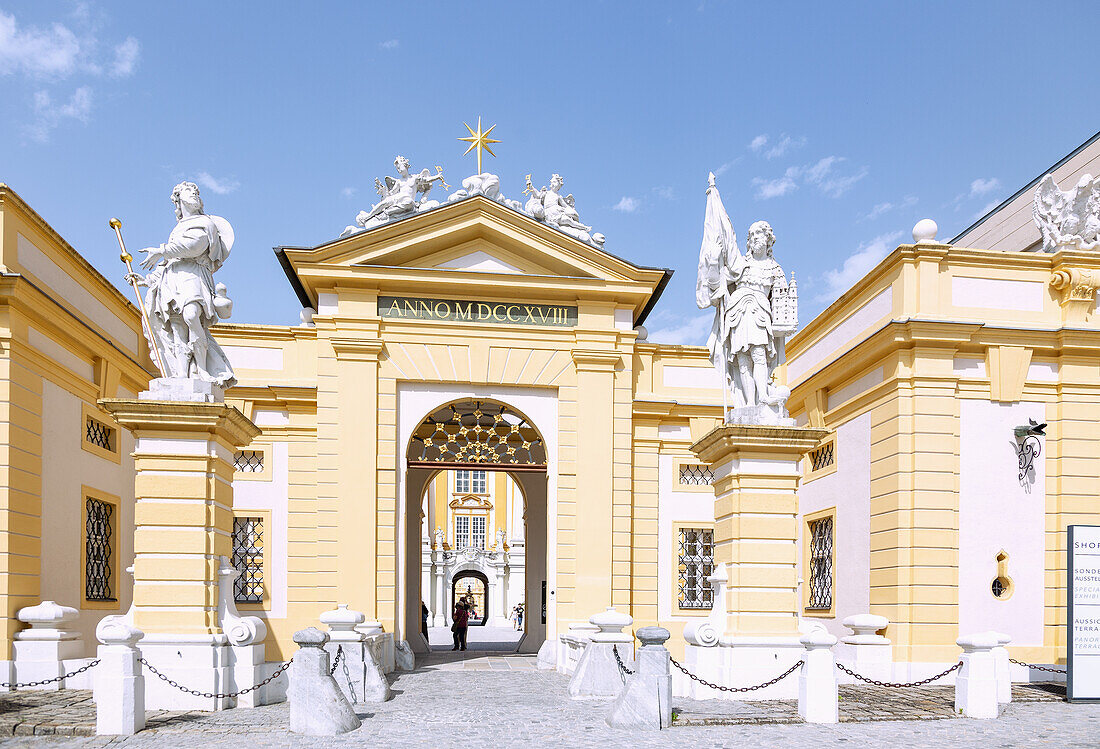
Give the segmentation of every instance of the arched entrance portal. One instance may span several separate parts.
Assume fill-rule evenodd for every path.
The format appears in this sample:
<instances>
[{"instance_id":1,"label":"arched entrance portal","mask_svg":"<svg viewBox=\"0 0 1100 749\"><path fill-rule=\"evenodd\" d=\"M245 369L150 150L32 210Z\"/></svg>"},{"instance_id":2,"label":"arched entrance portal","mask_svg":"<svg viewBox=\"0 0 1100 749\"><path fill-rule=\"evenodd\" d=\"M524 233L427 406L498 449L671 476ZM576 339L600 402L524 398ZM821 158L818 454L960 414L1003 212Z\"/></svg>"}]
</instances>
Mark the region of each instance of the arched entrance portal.
<instances>
[{"instance_id":1,"label":"arched entrance portal","mask_svg":"<svg viewBox=\"0 0 1100 749\"><path fill-rule=\"evenodd\" d=\"M485 398L455 400L434 409L413 428L406 447L404 534L404 617L406 638L416 651L425 652L429 646L421 631L422 604L428 607L430 626L449 625L453 601L478 579L485 584L485 603L478 620L504 626L516 603L525 610L518 651L536 653L546 638L547 522L547 445L541 433L525 415L502 401ZM507 487L508 504L500 504L504 497L487 490L489 484Z\"/></svg>"},{"instance_id":2,"label":"arched entrance portal","mask_svg":"<svg viewBox=\"0 0 1100 749\"><path fill-rule=\"evenodd\" d=\"M494 615L499 616L499 612L490 612L491 603L488 596L488 578L483 573L472 571L465 571L455 575L452 580L451 593L449 604L451 609L461 600L466 602L470 606L471 614L469 621L469 626L483 626Z\"/></svg>"}]
</instances>

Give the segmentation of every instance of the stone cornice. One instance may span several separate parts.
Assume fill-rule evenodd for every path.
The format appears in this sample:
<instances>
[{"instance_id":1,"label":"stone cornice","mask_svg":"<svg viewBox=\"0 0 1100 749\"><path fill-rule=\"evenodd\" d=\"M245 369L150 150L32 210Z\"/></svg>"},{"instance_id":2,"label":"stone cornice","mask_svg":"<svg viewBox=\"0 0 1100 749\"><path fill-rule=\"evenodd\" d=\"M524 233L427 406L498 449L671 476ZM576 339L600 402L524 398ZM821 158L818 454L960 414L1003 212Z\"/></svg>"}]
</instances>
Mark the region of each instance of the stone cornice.
<instances>
[{"instance_id":1,"label":"stone cornice","mask_svg":"<svg viewBox=\"0 0 1100 749\"><path fill-rule=\"evenodd\" d=\"M739 452L748 452L758 455L762 453L773 454L777 457L801 456L813 449L829 432L824 429L754 425L727 425L718 426L691 446L691 450L705 463L713 465L722 459Z\"/></svg>"},{"instance_id":2,"label":"stone cornice","mask_svg":"<svg viewBox=\"0 0 1100 749\"><path fill-rule=\"evenodd\" d=\"M380 356L385 349L385 345L383 341L376 339L361 339L353 338L333 337L329 339L338 359L356 361L368 361L377 362Z\"/></svg>"},{"instance_id":3,"label":"stone cornice","mask_svg":"<svg viewBox=\"0 0 1100 749\"><path fill-rule=\"evenodd\" d=\"M572 349L571 354L577 371L598 372L613 372L621 360L621 355L617 352L602 351L598 350Z\"/></svg>"},{"instance_id":4,"label":"stone cornice","mask_svg":"<svg viewBox=\"0 0 1100 749\"><path fill-rule=\"evenodd\" d=\"M138 435L163 432L205 434L213 435L236 447L244 447L261 434L261 430L235 407L220 403L212 403L119 399L100 399L97 404L110 414L123 427Z\"/></svg>"}]
</instances>

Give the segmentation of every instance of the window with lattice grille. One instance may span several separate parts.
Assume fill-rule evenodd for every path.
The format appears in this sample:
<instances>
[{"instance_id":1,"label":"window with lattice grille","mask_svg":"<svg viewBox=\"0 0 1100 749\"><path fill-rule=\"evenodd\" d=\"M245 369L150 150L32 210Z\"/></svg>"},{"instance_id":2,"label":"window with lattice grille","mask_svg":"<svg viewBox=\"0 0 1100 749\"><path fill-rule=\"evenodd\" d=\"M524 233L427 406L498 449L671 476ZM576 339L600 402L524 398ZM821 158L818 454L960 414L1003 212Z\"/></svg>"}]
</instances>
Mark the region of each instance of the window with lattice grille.
<instances>
[{"instance_id":1,"label":"window with lattice grille","mask_svg":"<svg viewBox=\"0 0 1100 749\"><path fill-rule=\"evenodd\" d=\"M116 436L116 430L88 415L86 418L84 439L87 443L109 452L115 452Z\"/></svg>"},{"instance_id":2,"label":"window with lattice grille","mask_svg":"<svg viewBox=\"0 0 1100 749\"><path fill-rule=\"evenodd\" d=\"M89 601L117 601L112 589L113 547L113 522L112 518L115 508L113 504L91 497L86 497L85 533L85 599Z\"/></svg>"},{"instance_id":3,"label":"window with lattice grille","mask_svg":"<svg viewBox=\"0 0 1100 749\"><path fill-rule=\"evenodd\" d=\"M455 517L455 548L461 549L470 546L470 525L471 517L468 515L460 515Z\"/></svg>"},{"instance_id":4,"label":"window with lattice grille","mask_svg":"<svg viewBox=\"0 0 1100 749\"><path fill-rule=\"evenodd\" d=\"M678 536L678 603L680 609L711 609L713 605L713 591L708 578L714 573L713 542L713 529L680 528Z\"/></svg>"},{"instance_id":5,"label":"window with lattice grille","mask_svg":"<svg viewBox=\"0 0 1100 749\"><path fill-rule=\"evenodd\" d=\"M264 469L264 452L261 450L244 450L235 452L234 461L235 471L243 473L262 473Z\"/></svg>"},{"instance_id":6,"label":"window with lattice grille","mask_svg":"<svg viewBox=\"0 0 1100 749\"><path fill-rule=\"evenodd\" d=\"M713 481L713 472L709 466L698 464L682 464L679 469L679 485L700 486L710 485Z\"/></svg>"},{"instance_id":7,"label":"window with lattice grille","mask_svg":"<svg viewBox=\"0 0 1100 749\"><path fill-rule=\"evenodd\" d=\"M262 603L264 598L264 522L262 517L242 517L234 517L232 544L232 564L239 574L234 583L234 597L236 603Z\"/></svg>"},{"instance_id":8,"label":"window with lattice grille","mask_svg":"<svg viewBox=\"0 0 1100 749\"><path fill-rule=\"evenodd\" d=\"M834 529L834 518L830 516L808 522L810 541L809 568L809 591L807 609L820 610L828 610L832 608Z\"/></svg>"},{"instance_id":9,"label":"window with lattice grille","mask_svg":"<svg viewBox=\"0 0 1100 749\"><path fill-rule=\"evenodd\" d=\"M813 450L809 454L809 460L812 473L834 465L835 461L835 441L830 441Z\"/></svg>"},{"instance_id":10,"label":"window with lattice grille","mask_svg":"<svg viewBox=\"0 0 1100 749\"><path fill-rule=\"evenodd\" d=\"M472 523L471 528L471 546L481 549L485 549L486 537L487 517L483 515L476 515L471 518Z\"/></svg>"}]
</instances>

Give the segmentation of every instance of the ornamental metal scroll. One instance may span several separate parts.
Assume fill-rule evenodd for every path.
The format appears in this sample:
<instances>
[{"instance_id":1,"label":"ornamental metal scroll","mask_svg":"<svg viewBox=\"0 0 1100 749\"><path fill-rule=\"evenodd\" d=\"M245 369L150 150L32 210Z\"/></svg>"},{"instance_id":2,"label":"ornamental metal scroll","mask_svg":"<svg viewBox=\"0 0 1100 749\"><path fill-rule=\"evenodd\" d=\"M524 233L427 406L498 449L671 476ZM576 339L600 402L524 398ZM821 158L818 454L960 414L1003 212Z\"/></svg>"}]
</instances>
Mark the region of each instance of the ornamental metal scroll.
<instances>
[{"instance_id":1,"label":"ornamental metal scroll","mask_svg":"<svg viewBox=\"0 0 1100 749\"><path fill-rule=\"evenodd\" d=\"M414 431L409 445L408 464L418 466L447 467L476 465L488 468L506 468L510 470L546 470L547 458L544 440L534 426L522 415L503 404L487 401L473 400L453 403L439 409L428 416Z\"/></svg>"},{"instance_id":2,"label":"ornamental metal scroll","mask_svg":"<svg viewBox=\"0 0 1100 749\"><path fill-rule=\"evenodd\" d=\"M1036 458L1041 454L1041 443L1035 435L1029 435L1014 442L1018 460L1018 481L1027 493L1031 492L1036 476L1034 463Z\"/></svg>"}]
</instances>

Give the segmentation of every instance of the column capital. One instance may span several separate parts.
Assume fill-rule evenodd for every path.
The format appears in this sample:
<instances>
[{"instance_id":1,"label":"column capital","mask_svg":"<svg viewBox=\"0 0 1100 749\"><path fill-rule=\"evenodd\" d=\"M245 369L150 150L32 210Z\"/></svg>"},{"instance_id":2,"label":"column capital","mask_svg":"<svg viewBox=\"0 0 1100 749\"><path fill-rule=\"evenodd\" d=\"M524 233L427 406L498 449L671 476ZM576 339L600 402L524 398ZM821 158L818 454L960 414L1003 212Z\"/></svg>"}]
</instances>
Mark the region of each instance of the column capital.
<instances>
[{"instance_id":1,"label":"column capital","mask_svg":"<svg viewBox=\"0 0 1100 749\"><path fill-rule=\"evenodd\" d=\"M573 349L571 353L577 371L602 372L613 372L621 359L620 353L616 351Z\"/></svg>"},{"instance_id":2,"label":"column capital","mask_svg":"<svg viewBox=\"0 0 1100 749\"><path fill-rule=\"evenodd\" d=\"M815 447L830 432L819 428L727 424L716 427L691 446L691 450L705 463L712 465L737 452L766 453L770 456L800 458Z\"/></svg>"},{"instance_id":3,"label":"column capital","mask_svg":"<svg viewBox=\"0 0 1100 749\"><path fill-rule=\"evenodd\" d=\"M339 337L334 337L329 339L338 359L345 360L377 362L385 347L383 341L376 339L358 339Z\"/></svg>"}]
</instances>

